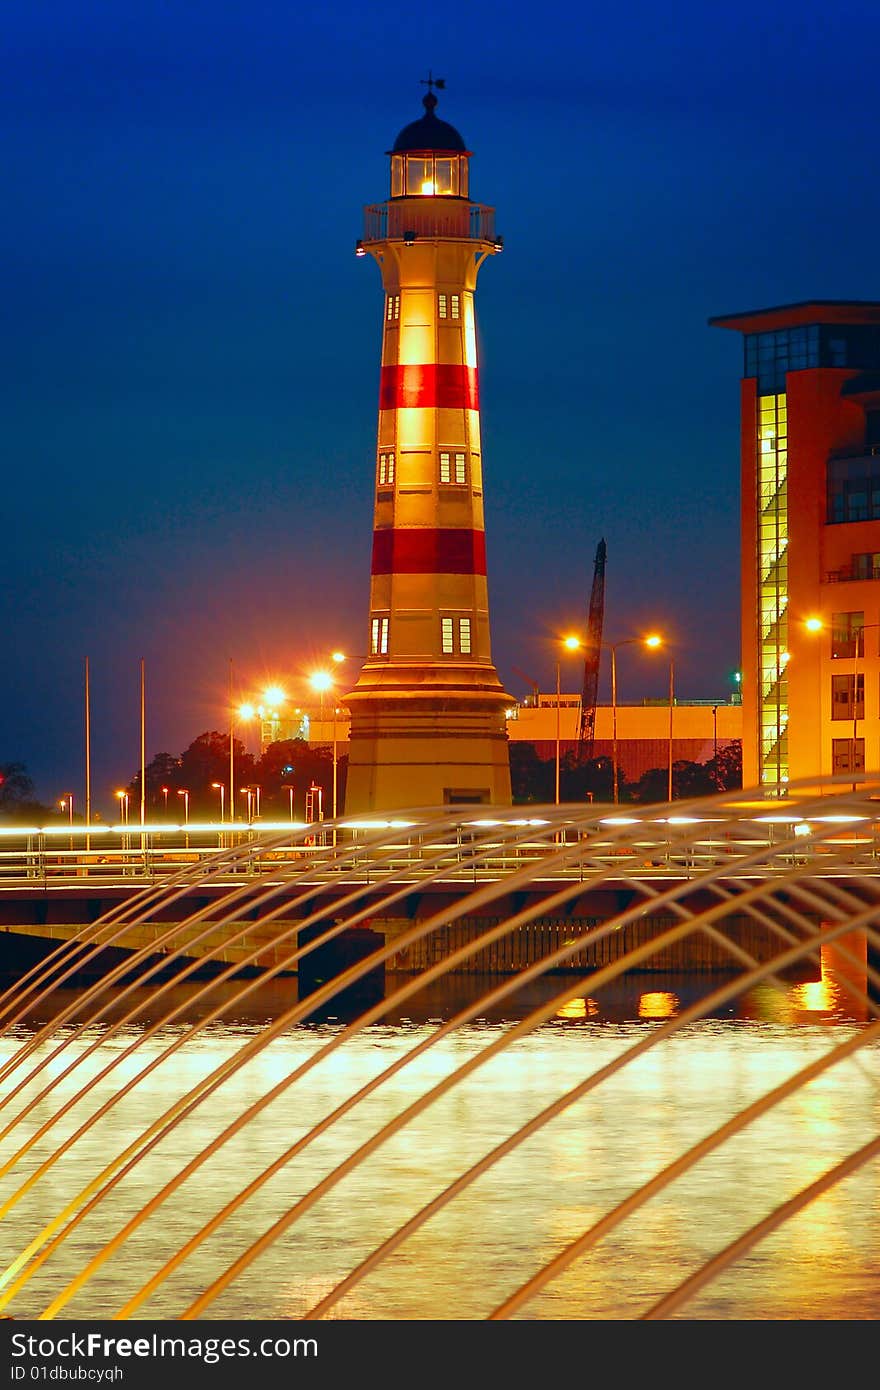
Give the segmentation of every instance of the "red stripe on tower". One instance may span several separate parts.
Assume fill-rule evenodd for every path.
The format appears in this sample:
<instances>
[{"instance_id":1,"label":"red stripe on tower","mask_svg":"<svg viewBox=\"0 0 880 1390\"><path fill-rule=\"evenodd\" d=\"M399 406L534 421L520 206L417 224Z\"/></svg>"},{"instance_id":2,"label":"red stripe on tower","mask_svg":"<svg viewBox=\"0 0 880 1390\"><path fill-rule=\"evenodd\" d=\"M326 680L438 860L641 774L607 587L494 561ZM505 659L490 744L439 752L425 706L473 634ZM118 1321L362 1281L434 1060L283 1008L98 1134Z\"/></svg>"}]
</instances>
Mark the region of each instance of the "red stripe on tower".
<instances>
[{"instance_id":1,"label":"red stripe on tower","mask_svg":"<svg viewBox=\"0 0 880 1390\"><path fill-rule=\"evenodd\" d=\"M415 408L456 408L479 409L477 369L468 365L442 364L385 365L381 368L380 391L380 409Z\"/></svg>"},{"instance_id":2,"label":"red stripe on tower","mask_svg":"<svg viewBox=\"0 0 880 1390\"><path fill-rule=\"evenodd\" d=\"M374 531L371 570L373 575L404 573L486 575L486 554L485 533L480 530L461 528L384 528Z\"/></svg>"}]
</instances>

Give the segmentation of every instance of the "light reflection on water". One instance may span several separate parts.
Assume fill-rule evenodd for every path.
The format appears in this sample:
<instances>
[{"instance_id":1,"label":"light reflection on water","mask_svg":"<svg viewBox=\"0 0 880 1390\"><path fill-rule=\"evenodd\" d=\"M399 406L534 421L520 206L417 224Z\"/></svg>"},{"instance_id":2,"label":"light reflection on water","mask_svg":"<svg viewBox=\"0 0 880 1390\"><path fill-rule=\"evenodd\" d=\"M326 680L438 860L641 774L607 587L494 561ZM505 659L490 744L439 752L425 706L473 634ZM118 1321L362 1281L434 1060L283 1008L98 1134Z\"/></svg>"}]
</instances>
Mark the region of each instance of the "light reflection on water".
<instances>
[{"instance_id":1,"label":"light reflection on water","mask_svg":"<svg viewBox=\"0 0 880 1390\"><path fill-rule=\"evenodd\" d=\"M859 1027L866 1017L828 972L820 981L758 988L714 1016L689 1025L622 1069L507 1156L415 1234L333 1310L335 1316L363 1319L481 1319L581 1232L717 1125ZM299 1318L364 1256L469 1165L543 1107L708 990L700 978L627 975L594 997L588 992L462 1081L333 1188L207 1309L206 1318ZM871 1046L812 1082L641 1208L525 1306L520 1315L532 1319L633 1319L725 1244L878 1131L880 1050ZM496 983L480 977L446 977L323 1060L242 1131L162 1205L59 1315L73 1319L109 1318L164 1260L253 1176L353 1091L432 1032L437 1023ZM878 1165L876 1161L834 1188L756 1247L682 1309L682 1317L709 1319L874 1319L879 1313ZM546 976L461 1028L393 1077L272 1178L165 1282L135 1316L173 1320L263 1230L381 1125L563 984ZM20 1319L36 1317L73 1275L187 1160L254 1100L339 1033L345 1018L327 1014L281 1034L180 1125L77 1228L6 1309ZM3 1219L3 1249L15 1253L105 1164L168 1106L295 1000L296 981L288 978L257 989L164 1063L89 1130ZM87 1104L64 1116L0 1185L5 1199L56 1145L185 1028L183 1017L152 1038L93 1087ZM127 1024L40 1104L1 1149L6 1159L29 1134L141 1031ZM188 985L162 998L161 1013L194 992ZM147 1024L157 1011L144 990L141 1017ZM71 1059L65 1052L50 1065L57 1077ZM0 1055L10 1056L16 1040L4 1038Z\"/></svg>"}]
</instances>

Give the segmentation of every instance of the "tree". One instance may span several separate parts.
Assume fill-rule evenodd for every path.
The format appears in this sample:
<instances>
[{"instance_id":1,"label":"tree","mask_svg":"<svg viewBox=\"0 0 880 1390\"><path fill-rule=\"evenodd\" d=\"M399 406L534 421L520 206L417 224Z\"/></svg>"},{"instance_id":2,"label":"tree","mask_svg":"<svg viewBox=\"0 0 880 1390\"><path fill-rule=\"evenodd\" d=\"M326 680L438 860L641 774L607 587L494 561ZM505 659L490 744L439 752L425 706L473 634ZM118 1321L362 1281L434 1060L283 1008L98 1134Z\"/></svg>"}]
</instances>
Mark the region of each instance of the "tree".
<instances>
[{"instance_id":1,"label":"tree","mask_svg":"<svg viewBox=\"0 0 880 1390\"><path fill-rule=\"evenodd\" d=\"M332 814L333 759L331 746L309 744L302 740L282 740L267 746L253 768L253 783L261 787L261 813L264 818L285 819L290 815L290 788L293 788L294 814L297 819L305 818L307 792L314 784L322 788L322 814L328 819ZM348 757L337 758L337 809L343 807Z\"/></svg>"},{"instance_id":2,"label":"tree","mask_svg":"<svg viewBox=\"0 0 880 1390\"><path fill-rule=\"evenodd\" d=\"M156 754L146 769L146 800L149 807L158 808L164 805L163 786L167 786L176 799L178 790L189 791L189 817L216 817L219 812L218 793L211 784L223 784L226 815L230 810L229 767L229 734L216 731L208 731L198 736L177 759L166 753ZM233 744L236 782L241 786L252 781L254 760L238 739ZM139 770L127 785L134 804L140 804L140 774Z\"/></svg>"},{"instance_id":3,"label":"tree","mask_svg":"<svg viewBox=\"0 0 880 1390\"><path fill-rule=\"evenodd\" d=\"M43 822L50 813L48 808L35 798L33 781L28 774L25 764L18 762L0 763L0 819L9 822Z\"/></svg>"},{"instance_id":4,"label":"tree","mask_svg":"<svg viewBox=\"0 0 880 1390\"><path fill-rule=\"evenodd\" d=\"M709 761L706 766L710 770L714 790L734 790L742 787L742 740L732 740L727 744L719 749L717 756Z\"/></svg>"},{"instance_id":5,"label":"tree","mask_svg":"<svg viewBox=\"0 0 880 1390\"><path fill-rule=\"evenodd\" d=\"M514 804L531 802L542 804L553 800L554 790L554 766L552 762L540 758L533 744L516 741L509 744L512 797Z\"/></svg>"}]
</instances>

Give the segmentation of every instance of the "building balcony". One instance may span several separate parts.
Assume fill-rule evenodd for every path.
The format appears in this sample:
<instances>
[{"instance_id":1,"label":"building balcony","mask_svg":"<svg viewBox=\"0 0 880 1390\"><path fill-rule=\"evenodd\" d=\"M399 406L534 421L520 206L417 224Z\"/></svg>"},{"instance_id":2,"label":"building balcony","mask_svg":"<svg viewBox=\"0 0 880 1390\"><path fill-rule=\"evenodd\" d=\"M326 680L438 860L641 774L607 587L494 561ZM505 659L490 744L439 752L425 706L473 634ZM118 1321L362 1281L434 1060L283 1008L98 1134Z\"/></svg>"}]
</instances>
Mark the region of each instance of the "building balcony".
<instances>
[{"instance_id":1,"label":"building balcony","mask_svg":"<svg viewBox=\"0 0 880 1390\"><path fill-rule=\"evenodd\" d=\"M391 240L410 242L420 239L445 238L493 243L499 251L503 243L495 232L495 209L462 199L419 198L398 200L365 208L365 216L363 244Z\"/></svg>"}]
</instances>

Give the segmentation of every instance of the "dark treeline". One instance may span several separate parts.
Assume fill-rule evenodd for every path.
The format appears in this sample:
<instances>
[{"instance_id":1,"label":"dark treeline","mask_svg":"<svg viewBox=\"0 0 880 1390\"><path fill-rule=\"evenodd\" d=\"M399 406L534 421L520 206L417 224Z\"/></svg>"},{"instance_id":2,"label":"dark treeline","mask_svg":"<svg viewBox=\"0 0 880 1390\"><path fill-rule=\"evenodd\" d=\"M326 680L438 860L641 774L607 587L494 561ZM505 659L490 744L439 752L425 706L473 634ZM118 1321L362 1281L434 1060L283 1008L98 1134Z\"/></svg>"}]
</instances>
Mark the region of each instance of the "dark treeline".
<instances>
[{"instance_id":1,"label":"dark treeline","mask_svg":"<svg viewBox=\"0 0 880 1390\"><path fill-rule=\"evenodd\" d=\"M312 746L298 739L272 743L256 759L239 740L234 741L235 819L244 819L249 808L255 812L258 788L261 820L289 819L292 788L295 819L305 819L307 790L314 786L322 788L324 817L332 816L333 757L331 746ZM229 735L210 730L198 736L179 757L165 752L156 754L146 768L146 818L183 822L182 793L188 793L189 820L219 819L219 783L224 787L225 813L229 818ZM683 760L673 764L673 786L675 799L688 799L742 786L741 743L736 741L719 750L718 756L702 764ZM58 806L48 806L35 799L33 784L23 763L0 763L0 822L43 824L66 815ZM555 798L555 758L540 759L531 743L510 743L512 792L514 803L550 804ZM569 752L560 762L560 801L565 802L613 802L612 762L607 755L581 763ZM631 783L619 768L619 800L628 803L662 802L667 799L668 767L651 769ZM140 770L128 783L131 819L137 819L140 805ZM341 813L344 803L347 758L341 755L337 761L337 803ZM82 823L82 807L76 806L73 820Z\"/></svg>"},{"instance_id":2,"label":"dark treeline","mask_svg":"<svg viewBox=\"0 0 880 1390\"><path fill-rule=\"evenodd\" d=\"M703 763L681 760L673 762L673 795L675 799L693 798L742 787L742 743L737 740L719 750L717 757ZM517 803L549 804L555 800L556 758L541 759L531 743L511 742L510 759L513 801ZM560 760L560 802L613 802L613 766L611 758L606 756L580 762L573 753L565 753ZM635 803L663 802L668 799L669 765L647 770L637 781L628 781L622 769L618 767L618 792L620 802Z\"/></svg>"},{"instance_id":3,"label":"dark treeline","mask_svg":"<svg viewBox=\"0 0 880 1390\"><path fill-rule=\"evenodd\" d=\"M322 788L324 817L332 816L333 756L330 746L312 746L301 740L284 740L269 745L258 758L247 752L242 743L236 739L233 746L235 782L235 818L245 819L249 806L254 813L259 788L259 815L262 820L290 819L292 788L294 817L301 820L305 817L307 791L313 786ZM188 793L189 820L218 819L220 807L219 783L224 787L225 813L229 819L229 734L210 730L198 736L178 758L168 753L157 753L145 769L145 798L147 819L167 819L180 824L184 817L181 793ZM127 786L133 818L139 809L141 775L139 770ZM343 807L347 758L337 758L337 806Z\"/></svg>"}]
</instances>

